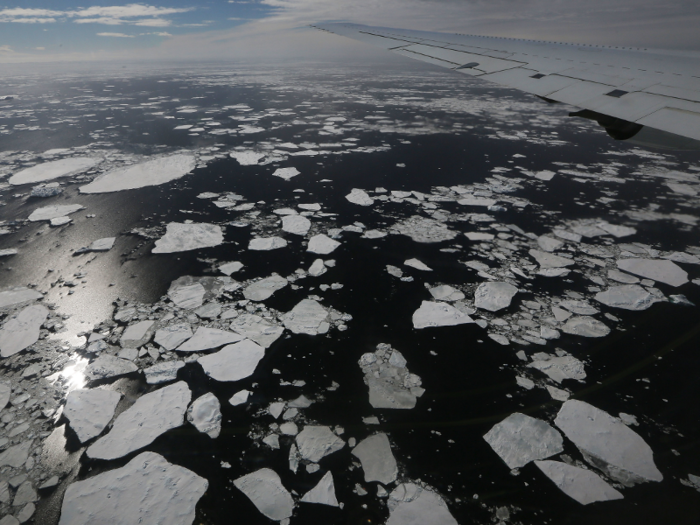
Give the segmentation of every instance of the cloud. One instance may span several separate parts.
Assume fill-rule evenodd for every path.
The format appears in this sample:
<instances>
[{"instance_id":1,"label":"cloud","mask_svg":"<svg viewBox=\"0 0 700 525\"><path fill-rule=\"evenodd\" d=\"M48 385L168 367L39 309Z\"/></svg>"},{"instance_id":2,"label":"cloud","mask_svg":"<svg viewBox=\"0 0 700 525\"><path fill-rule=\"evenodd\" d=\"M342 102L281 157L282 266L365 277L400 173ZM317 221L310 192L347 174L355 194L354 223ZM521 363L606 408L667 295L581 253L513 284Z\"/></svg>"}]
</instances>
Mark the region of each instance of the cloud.
<instances>
[{"instance_id":1,"label":"cloud","mask_svg":"<svg viewBox=\"0 0 700 525\"><path fill-rule=\"evenodd\" d=\"M47 48L43 47L36 47L35 49L39 51L43 51Z\"/></svg>"},{"instance_id":2,"label":"cloud","mask_svg":"<svg viewBox=\"0 0 700 525\"><path fill-rule=\"evenodd\" d=\"M97 36L106 37L129 38L135 38L133 37L135 36L122 33L110 32L103 32L101 33L97 33Z\"/></svg>"},{"instance_id":3,"label":"cloud","mask_svg":"<svg viewBox=\"0 0 700 525\"><path fill-rule=\"evenodd\" d=\"M75 23L80 24L84 24L93 23L107 25L122 25L126 23L126 21L117 18L103 17L97 18L88 18L78 19L74 20Z\"/></svg>"},{"instance_id":4,"label":"cloud","mask_svg":"<svg viewBox=\"0 0 700 525\"><path fill-rule=\"evenodd\" d=\"M72 19L74 23L83 24L93 23L107 25L135 25L151 27L165 27L170 26L172 22L161 17L168 15L180 14L195 11L195 7L179 8L160 7L142 4L129 4L122 6L95 6L73 10L66 10L62 11L56 10L33 8L11 8L0 10L0 23L53 23L58 19L65 20Z\"/></svg>"},{"instance_id":5,"label":"cloud","mask_svg":"<svg viewBox=\"0 0 700 525\"><path fill-rule=\"evenodd\" d=\"M14 52L10 46L8 45L2 45L4 46L0 46L0 54L3 54L14 53Z\"/></svg>"},{"instance_id":6,"label":"cloud","mask_svg":"<svg viewBox=\"0 0 700 525\"><path fill-rule=\"evenodd\" d=\"M168 27L172 25L172 21L165 19L153 18L155 19L149 19L139 20L133 23L137 26L154 27Z\"/></svg>"}]
</instances>

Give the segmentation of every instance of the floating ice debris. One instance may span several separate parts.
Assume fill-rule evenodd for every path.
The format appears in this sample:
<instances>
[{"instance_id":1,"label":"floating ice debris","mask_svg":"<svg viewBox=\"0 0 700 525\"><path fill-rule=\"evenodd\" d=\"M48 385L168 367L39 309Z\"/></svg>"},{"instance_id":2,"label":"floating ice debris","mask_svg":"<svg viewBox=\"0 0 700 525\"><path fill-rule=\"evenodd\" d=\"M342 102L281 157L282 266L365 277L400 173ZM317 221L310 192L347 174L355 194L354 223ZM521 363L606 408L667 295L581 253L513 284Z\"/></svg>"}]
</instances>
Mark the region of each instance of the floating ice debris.
<instances>
[{"instance_id":1,"label":"floating ice debris","mask_svg":"<svg viewBox=\"0 0 700 525\"><path fill-rule=\"evenodd\" d=\"M201 283L186 284L182 285L173 283L168 291L168 295L173 302L180 308L193 309L202 305L206 291L204 287Z\"/></svg>"},{"instance_id":2,"label":"floating ice debris","mask_svg":"<svg viewBox=\"0 0 700 525\"><path fill-rule=\"evenodd\" d=\"M634 284L626 285L614 286L605 291L597 293L595 297L596 300L608 306L623 309L637 311L646 310L659 299L640 286Z\"/></svg>"},{"instance_id":3,"label":"floating ice debris","mask_svg":"<svg viewBox=\"0 0 700 525\"><path fill-rule=\"evenodd\" d=\"M248 399L252 392L245 390L241 390L235 394L229 399L229 403L233 406L237 406L246 403Z\"/></svg>"},{"instance_id":4,"label":"floating ice debris","mask_svg":"<svg viewBox=\"0 0 700 525\"><path fill-rule=\"evenodd\" d=\"M431 327L451 326L472 323L474 322L470 316L448 304L440 302L423 301L419 309L415 311L412 318L415 329L421 329Z\"/></svg>"},{"instance_id":5,"label":"floating ice debris","mask_svg":"<svg viewBox=\"0 0 700 525\"><path fill-rule=\"evenodd\" d=\"M10 380L5 380L0 382L0 412L4 409L8 403L10 399L12 389Z\"/></svg>"},{"instance_id":6,"label":"floating ice debris","mask_svg":"<svg viewBox=\"0 0 700 525\"><path fill-rule=\"evenodd\" d=\"M248 247L249 250L258 251L268 251L283 248L287 246L287 241L280 237L268 237L266 238L255 238L250 240Z\"/></svg>"},{"instance_id":7,"label":"floating ice debris","mask_svg":"<svg viewBox=\"0 0 700 525\"><path fill-rule=\"evenodd\" d=\"M626 284L634 284L639 283L640 280L638 278L623 272L614 269L610 269L607 274L608 278L614 281Z\"/></svg>"},{"instance_id":8,"label":"floating ice debris","mask_svg":"<svg viewBox=\"0 0 700 525\"><path fill-rule=\"evenodd\" d=\"M700 264L700 260L697 256L682 252L674 252L670 254L662 257L665 259L684 264L691 264L698 265Z\"/></svg>"},{"instance_id":9,"label":"floating ice debris","mask_svg":"<svg viewBox=\"0 0 700 525\"><path fill-rule=\"evenodd\" d=\"M489 207L494 205L497 201L493 199L478 197L471 195L466 196L456 201L458 204L466 206L474 206Z\"/></svg>"},{"instance_id":10,"label":"floating ice debris","mask_svg":"<svg viewBox=\"0 0 700 525\"><path fill-rule=\"evenodd\" d=\"M110 250L113 246L116 239L115 237L105 238L99 239L95 241L89 246L85 248L76 251L76 253L101 252L105 252Z\"/></svg>"},{"instance_id":11,"label":"floating ice debris","mask_svg":"<svg viewBox=\"0 0 700 525\"><path fill-rule=\"evenodd\" d=\"M315 300L311 299L304 299L297 304L290 312L283 314L280 318L286 328L297 334L301 334L316 335L320 333L325 333L329 330L329 325L328 321L329 317L328 311L319 303Z\"/></svg>"},{"instance_id":12,"label":"floating ice debris","mask_svg":"<svg viewBox=\"0 0 700 525\"><path fill-rule=\"evenodd\" d=\"M183 361L175 360L170 360L154 365L143 370L147 384L160 384L176 380L178 371L186 365Z\"/></svg>"},{"instance_id":13,"label":"floating ice debris","mask_svg":"<svg viewBox=\"0 0 700 525\"><path fill-rule=\"evenodd\" d=\"M99 435L111 420L121 396L119 392L99 389L78 389L71 391L68 395L64 409L63 414L68 420L71 427L79 439L83 443Z\"/></svg>"},{"instance_id":14,"label":"floating ice debris","mask_svg":"<svg viewBox=\"0 0 700 525\"><path fill-rule=\"evenodd\" d=\"M328 426L314 426L308 425L296 436L295 440L299 453L303 459L317 463L324 457L333 453L341 449L345 446L345 441L338 437Z\"/></svg>"},{"instance_id":15,"label":"floating ice debris","mask_svg":"<svg viewBox=\"0 0 700 525\"><path fill-rule=\"evenodd\" d=\"M115 525L127 525L141 523L180 525L191 525L194 521L196 504L208 488L208 482L189 470L170 463L161 456L153 452L142 452L123 467L105 472L69 485L64 495L59 525L93 525L99 523Z\"/></svg>"},{"instance_id":16,"label":"floating ice debris","mask_svg":"<svg viewBox=\"0 0 700 525\"><path fill-rule=\"evenodd\" d=\"M0 257L15 255L18 253L18 250L14 249L3 249L1 250L0 251Z\"/></svg>"},{"instance_id":17,"label":"floating ice debris","mask_svg":"<svg viewBox=\"0 0 700 525\"><path fill-rule=\"evenodd\" d=\"M514 413L493 427L484 437L493 450L497 453L510 469L519 468L534 460L544 459L559 453L563 451L563 439L557 431L544 421L519 413Z\"/></svg>"},{"instance_id":18,"label":"floating ice debris","mask_svg":"<svg viewBox=\"0 0 700 525\"><path fill-rule=\"evenodd\" d=\"M321 479L314 488L309 491L301 498L300 502L321 504L336 507L340 506L336 497L333 477L331 472L329 470Z\"/></svg>"},{"instance_id":19,"label":"floating ice debris","mask_svg":"<svg viewBox=\"0 0 700 525\"><path fill-rule=\"evenodd\" d=\"M309 241L307 249L308 252L324 255L332 253L341 243L330 238L323 234L319 234L312 237Z\"/></svg>"},{"instance_id":20,"label":"floating ice debris","mask_svg":"<svg viewBox=\"0 0 700 525\"><path fill-rule=\"evenodd\" d=\"M542 269L557 268L561 268L573 265L576 261L537 250L531 249L529 253L540 265Z\"/></svg>"},{"instance_id":21,"label":"floating ice debris","mask_svg":"<svg viewBox=\"0 0 700 525\"><path fill-rule=\"evenodd\" d=\"M288 282L286 278L282 277L275 273L273 273L270 277L257 281L251 284L243 290L243 294L246 299L254 301L263 301L269 298L277 291L287 286Z\"/></svg>"},{"instance_id":22,"label":"floating ice debris","mask_svg":"<svg viewBox=\"0 0 700 525\"><path fill-rule=\"evenodd\" d=\"M42 221L51 221L52 219L63 218L68 215L76 212L85 208L81 205L75 204L73 205L55 205L39 208L34 210L28 219L33 222Z\"/></svg>"},{"instance_id":23,"label":"floating ice debris","mask_svg":"<svg viewBox=\"0 0 700 525\"><path fill-rule=\"evenodd\" d=\"M500 334L490 333L489 332L488 337L499 344L505 346L510 344L510 342L508 338Z\"/></svg>"},{"instance_id":24,"label":"floating ice debris","mask_svg":"<svg viewBox=\"0 0 700 525\"><path fill-rule=\"evenodd\" d=\"M238 161L241 166L245 166L256 165L266 156L264 153L260 153L252 151L234 151L230 153L230 156Z\"/></svg>"},{"instance_id":25,"label":"floating ice debris","mask_svg":"<svg viewBox=\"0 0 700 525\"><path fill-rule=\"evenodd\" d=\"M423 243L437 243L454 239L459 233L451 230L447 226L436 220L418 216L413 216L401 222L396 224L392 228L396 233L408 236L416 242Z\"/></svg>"},{"instance_id":26,"label":"floating ice debris","mask_svg":"<svg viewBox=\"0 0 700 525\"><path fill-rule=\"evenodd\" d=\"M25 287L16 287L3 290L0 294L0 308L4 308L9 306L13 306L30 301L41 299L44 295L39 292Z\"/></svg>"},{"instance_id":27,"label":"floating ice debris","mask_svg":"<svg viewBox=\"0 0 700 525\"><path fill-rule=\"evenodd\" d=\"M222 346L240 341L244 338L236 333L213 328L203 327L199 327L191 338L177 348L177 351L184 352L196 352L218 348Z\"/></svg>"},{"instance_id":28,"label":"floating ice debris","mask_svg":"<svg viewBox=\"0 0 700 525\"><path fill-rule=\"evenodd\" d=\"M539 247L543 250L547 252L554 252L560 248L565 244L561 241L547 236L540 236L537 240Z\"/></svg>"},{"instance_id":29,"label":"floating ice debris","mask_svg":"<svg viewBox=\"0 0 700 525\"><path fill-rule=\"evenodd\" d=\"M688 474L688 479L686 480L682 479L680 480L683 485L691 487L699 491L700 491L700 476L696 476L692 474Z\"/></svg>"},{"instance_id":30,"label":"floating ice debris","mask_svg":"<svg viewBox=\"0 0 700 525\"><path fill-rule=\"evenodd\" d=\"M400 352L392 349L389 345L379 344L375 353L366 353L360 358L359 363L365 376L364 381L369 389L369 402L375 408L408 409L414 408L418 397L423 396L424 390L421 386L421 380L419 376L410 373L406 367L407 362Z\"/></svg>"},{"instance_id":31,"label":"floating ice debris","mask_svg":"<svg viewBox=\"0 0 700 525\"><path fill-rule=\"evenodd\" d=\"M564 268L542 268L536 272L537 274L545 277L562 277L568 275L571 271Z\"/></svg>"},{"instance_id":32,"label":"floating ice debris","mask_svg":"<svg viewBox=\"0 0 700 525\"><path fill-rule=\"evenodd\" d=\"M33 443L34 442L30 439L23 441L16 445L9 447L0 454L0 467L9 466L14 468L18 468L25 464L29 456Z\"/></svg>"},{"instance_id":33,"label":"floating ice debris","mask_svg":"<svg viewBox=\"0 0 700 525\"><path fill-rule=\"evenodd\" d=\"M3 358L12 356L27 348L38 341L40 333L40 328L45 321L49 313L48 309L42 305L32 305L25 308L19 313L5 322L0 332L0 354Z\"/></svg>"},{"instance_id":34,"label":"floating ice debris","mask_svg":"<svg viewBox=\"0 0 700 525\"><path fill-rule=\"evenodd\" d=\"M54 218L49 221L51 226L53 227L57 227L62 226L71 222L73 221L70 217L57 217L59 218Z\"/></svg>"},{"instance_id":35,"label":"floating ice debris","mask_svg":"<svg viewBox=\"0 0 700 525\"><path fill-rule=\"evenodd\" d=\"M365 239L377 239L386 237L388 234L382 231L374 229L370 230L367 230L363 233L362 238Z\"/></svg>"},{"instance_id":36,"label":"floating ice debris","mask_svg":"<svg viewBox=\"0 0 700 525\"><path fill-rule=\"evenodd\" d=\"M352 189L350 194L346 195L345 198L351 203L363 206L370 206L375 202L364 190L356 188Z\"/></svg>"},{"instance_id":37,"label":"floating ice debris","mask_svg":"<svg viewBox=\"0 0 700 525\"><path fill-rule=\"evenodd\" d=\"M279 435L275 434L271 434L262 439L263 443L267 445L271 448L275 450L280 449L279 439Z\"/></svg>"},{"instance_id":38,"label":"floating ice debris","mask_svg":"<svg viewBox=\"0 0 700 525\"><path fill-rule=\"evenodd\" d=\"M694 307L696 303L690 302L685 295L681 294L669 295L669 301L673 304L689 307Z\"/></svg>"},{"instance_id":39,"label":"floating ice debris","mask_svg":"<svg viewBox=\"0 0 700 525\"><path fill-rule=\"evenodd\" d=\"M244 265L240 262L234 261L236 262L230 262L219 266L219 270L226 275L230 276L233 273L235 273L242 269Z\"/></svg>"},{"instance_id":40,"label":"floating ice debris","mask_svg":"<svg viewBox=\"0 0 700 525\"><path fill-rule=\"evenodd\" d=\"M573 317L568 320L562 328L563 332L573 335L595 338L607 336L610 332L610 328L600 321L594 318L586 316L581 316L579 317Z\"/></svg>"},{"instance_id":41,"label":"floating ice debris","mask_svg":"<svg viewBox=\"0 0 700 525\"><path fill-rule=\"evenodd\" d=\"M217 225L204 223L198 223L188 224L171 222L167 226L165 235L155 242L155 246L152 251L153 254L183 252L203 248L218 246L223 243L223 233L221 227Z\"/></svg>"},{"instance_id":42,"label":"floating ice debris","mask_svg":"<svg viewBox=\"0 0 700 525\"><path fill-rule=\"evenodd\" d=\"M594 315L600 312L586 301L582 300L577 300L567 299L560 302L559 306L575 314L582 315Z\"/></svg>"},{"instance_id":43,"label":"floating ice debris","mask_svg":"<svg viewBox=\"0 0 700 525\"><path fill-rule=\"evenodd\" d=\"M604 472L609 476L627 486L647 481L660 481L664 478L654 464L652 450L640 436L619 420L605 412L587 403L576 400L568 400L561 408L554 422L579 449L587 461Z\"/></svg>"},{"instance_id":44,"label":"floating ice debris","mask_svg":"<svg viewBox=\"0 0 700 525\"><path fill-rule=\"evenodd\" d=\"M135 364L128 360L109 355L102 355L86 367L84 371L85 377L90 381L105 379L135 372L139 369Z\"/></svg>"},{"instance_id":45,"label":"floating ice debris","mask_svg":"<svg viewBox=\"0 0 700 525\"><path fill-rule=\"evenodd\" d=\"M96 459L114 459L119 458L148 445L162 434L173 428L181 426L184 422L184 416L191 398L191 391L183 380L140 397L132 406L117 417L110 432L87 449L87 456Z\"/></svg>"},{"instance_id":46,"label":"floating ice debris","mask_svg":"<svg viewBox=\"0 0 700 525\"><path fill-rule=\"evenodd\" d=\"M444 500L432 489L412 483L403 483L393 490L389 496L388 505L390 512L386 525L410 525L417 524L444 525L460 525L450 513Z\"/></svg>"},{"instance_id":47,"label":"floating ice debris","mask_svg":"<svg viewBox=\"0 0 700 525\"><path fill-rule=\"evenodd\" d=\"M370 482L377 481L385 485L392 483L396 480L398 473L398 467L392 452L388 437L385 433L378 433L363 440L352 450L352 454L360 460L363 469L365 482Z\"/></svg>"},{"instance_id":48,"label":"floating ice debris","mask_svg":"<svg viewBox=\"0 0 700 525\"><path fill-rule=\"evenodd\" d=\"M124 348L138 348L149 342L155 331L155 321L147 320L129 326L123 333L120 339L120 345Z\"/></svg>"},{"instance_id":49,"label":"floating ice debris","mask_svg":"<svg viewBox=\"0 0 700 525\"><path fill-rule=\"evenodd\" d=\"M673 262L669 260L660 260L640 259L635 258L619 260L617 263L618 268L627 272L649 279L667 284L674 287L680 286L688 282L688 274Z\"/></svg>"},{"instance_id":50,"label":"floating ice debris","mask_svg":"<svg viewBox=\"0 0 700 525\"><path fill-rule=\"evenodd\" d=\"M546 385L546 388L552 399L563 402L569 399L570 395L567 391L554 387L550 385Z\"/></svg>"},{"instance_id":51,"label":"floating ice debris","mask_svg":"<svg viewBox=\"0 0 700 525\"><path fill-rule=\"evenodd\" d=\"M220 404L216 396L211 393L207 393L192 402L187 412L187 418L199 431L208 435L214 439L218 437L221 431L222 417L220 410Z\"/></svg>"},{"instance_id":52,"label":"floating ice debris","mask_svg":"<svg viewBox=\"0 0 700 525\"><path fill-rule=\"evenodd\" d=\"M550 478L561 491L583 505L595 502L623 499L623 495L613 488L594 473L588 470L556 461L535 461L535 465L549 478Z\"/></svg>"},{"instance_id":53,"label":"floating ice debris","mask_svg":"<svg viewBox=\"0 0 700 525\"><path fill-rule=\"evenodd\" d=\"M188 129L195 127L192 125L179 125L172 129L177 130L190 130Z\"/></svg>"},{"instance_id":54,"label":"floating ice debris","mask_svg":"<svg viewBox=\"0 0 700 525\"><path fill-rule=\"evenodd\" d=\"M279 168L274 171L273 176L279 177L287 181L301 173L300 171L293 167L288 167L286 168Z\"/></svg>"},{"instance_id":55,"label":"floating ice debris","mask_svg":"<svg viewBox=\"0 0 700 525\"><path fill-rule=\"evenodd\" d=\"M233 481L234 485L247 496L260 512L268 518L272 520L279 521L285 520L291 517L293 512L294 504L292 497L282 484L279 476L273 471L267 468L263 468Z\"/></svg>"},{"instance_id":56,"label":"floating ice debris","mask_svg":"<svg viewBox=\"0 0 700 525\"><path fill-rule=\"evenodd\" d=\"M479 242L480 241L492 241L495 237L493 234L481 232L465 232L464 235L471 241Z\"/></svg>"},{"instance_id":57,"label":"floating ice debris","mask_svg":"<svg viewBox=\"0 0 700 525\"><path fill-rule=\"evenodd\" d=\"M618 238L624 237L632 235L636 233L636 229L619 225L615 225L605 222L597 223L597 227L610 234Z\"/></svg>"},{"instance_id":58,"label":"floating ice debris","mask_svg":"<svg viewBox=\"0 0 700 525\"><path fill-rule=\"evenodd\" d=\"M268 412L273 418L277 419L281 416L285 409L287 403L283 402L274 402L270 404L268 408Z\"/></svg>"},{"instance_id":59,"label":"floating ice debris","mask_svg":"<svg viewBox=\"0 0 700 525\"><path fill-rule=\"evenodd\" d=\"M516 384L519 386L528 390L532 390L534 388L535 384L533 381L525 377L521 376L516 376Z\"/></svg>"},{"instance_id":60,"label":"floating ice debris","mask_svg":"<svg viewBox=\"0 0 700 525\"><path fill-rule=\"evenodd\" d=\"M281 336L284 331L283 327L273 324L258 315L244 313L233 319L230 329L255 342L264 348L268 348L273 343Z\"/></svg>"},{"instance_id":61,"label":"floating ice debris","mask_svg":"<svg viewBox=\"0 0 700 525\"><path fill-rule=\"evenodd\" d=\"M448 285L442 285L430 289L429 291L433 298L437 300L452 301L456 301L461 300L465 298L464 294L460 291ZM400 273L400 269L396 268ZM402 277L399 274L398 277Z\"/></svg>"},{"instance_id":62,"label":"floating ice debris","mask_svg":"<svg viewBox=\"0 0 700 525\"><path fill-rule=\"evenodd\" d=\"M47 184L42 184L38 186L33 187L31 192L29 196L36 198L47 198L55 196L61 194L63 190L58 183L51 183Z\"/></svg>"},{"instance_id":63,"label":"floating ice debris","mask_svg":"<svg viewBox=\"0 0 700 525\"><path fill-rule=\"evenodd\" d=\"M423 271L433 271L432 269L423 263L419 260L414 258L415 259L409 259L404 262L404 265Z\"/></svg>"},{"instance_id":64,"label":"floating ice debris","mask_svg":"<svg viewBox=\"0 0 700 525\"><path fill-rule=\"evenodd\" d=\"M301 215L287 215L282 217L282 230L288 233L303 236L307 234L311 226L311 222L305 217Z\"/></svg>"},{"instance_id":65,"label":"floating ice debris","mask_svg":"<svg viewBox=\"0 0 700 525\"><path fill-rule=\"evenodd\" d=\"M533 356L533 361L527 367L534 368L543 372L559 384L565 379L584 380L586 375L583 363L574 357L569 355L559 356L555 356L544 353L538 353Z\"/></svg>"},{"instance_id":66,"label":"floating ice debris","mask_svg":"<svg viewBox=\"0 0 700 525\"><path fill-rule=\"evenodd\" d=\"M518 289L514 286L505 282L488 282L480 285L475 292L475 307L493 312L509 307L514 296L518 293Z\"/></svg>"},{"instance_id":67,"label":"floating ice debris","mask_svg":"<svg viewBox=\"0 0 700 525\"><path fill-rule=\"evenodd\" d=\"M226 346L218 352L199 358L198 361L208 376L218 381L236 381L248 377L253 374L258 364L263 357L265 352L264 348L252 341L246 339L235 344Z\"/></svg>"},{"instance_id":68,"label":"floating ice debris","mask_svg":"<svg viewBox=\"0 0 700 525\"><path fill-rule=\"evenodd\" d=\"M36 165L18 172L11 177L8 181L11 185L17 185L42 182L68 176L74 175L88 170L99 164L104 159L93 157L74 157L48 162Z\"/></svg>"},{"instance_id":69,"label":"floating ice debris","mask_svg":"<svg viewBox=\"0 0 700 525\"><path fill-rule=\"evenodd\" d=\"M326 273L327 269L322 259L316 259L309 268L308 272L312 277L317 277Z\"/></svg>"},{"instance_id":70,"label":"floating ice debris","mask_svg":"<svg viewBox=\"0 0 700 525\"><path fill-rule=\"evenodd\" d=\"M177 323L179 324L170 325L156 331L154 341L157 344L169 351L173 350L184 342L192 337L193 333L188 323Z\"/></svg>"},{"instance_id":71,"label":"floating ice debris","mask_svg":"<svg viewBox=\"0 0 700 525\"><path fill-rule=\"evenodd\" d=\"M175 154L152 159L147 161L113 170L98 177L90 183L80 188L80 192L89 194L114 192L159 185L179 179L196 168L196 160L193 154Z\"/></svg>"}]
</instances>

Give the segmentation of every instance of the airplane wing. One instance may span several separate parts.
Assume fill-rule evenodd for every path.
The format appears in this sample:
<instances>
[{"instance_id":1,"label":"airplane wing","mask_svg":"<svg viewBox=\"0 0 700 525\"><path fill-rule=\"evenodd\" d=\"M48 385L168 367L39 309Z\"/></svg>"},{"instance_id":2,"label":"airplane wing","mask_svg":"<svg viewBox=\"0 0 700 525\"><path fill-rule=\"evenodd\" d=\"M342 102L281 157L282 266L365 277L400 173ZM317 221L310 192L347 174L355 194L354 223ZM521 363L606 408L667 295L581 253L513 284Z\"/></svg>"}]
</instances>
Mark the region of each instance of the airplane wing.
<instances>
[{"instance_id":1,"label":"airplane wing","mask_svg":"<svg viewBox=\"0 0 700 525\"><path fill-rule=\"evenodd\" d=\"M339 23L316 24L315 28L376 45L392 52L530 93L551 102L562 102L583 109L573 115L595 120L604 127L613 138L659 147L678 149L700 149L700 53L634 48L558 43L508 38L428 32Z\"/></svg>"}]
</instances>

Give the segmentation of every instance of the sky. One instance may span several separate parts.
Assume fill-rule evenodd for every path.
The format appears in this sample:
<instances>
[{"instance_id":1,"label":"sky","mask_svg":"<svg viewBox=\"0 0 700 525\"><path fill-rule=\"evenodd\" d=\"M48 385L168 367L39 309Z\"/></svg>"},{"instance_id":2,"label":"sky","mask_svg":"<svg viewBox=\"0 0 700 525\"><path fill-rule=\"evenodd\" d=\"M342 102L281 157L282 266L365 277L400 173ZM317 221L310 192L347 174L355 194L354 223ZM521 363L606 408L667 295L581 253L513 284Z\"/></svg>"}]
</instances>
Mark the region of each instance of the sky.
<instances>
[{"instance_id":1,"label":"sky","mask_svg":"<svg viewBox=\"0 0 700 525\"><path fill-rule=\"evenodd\" d=\"M173 61L342 60L351 59L382 60L391 54L380 52L365 45L309 29L309 24L326 21L345 21L393 27L569 42L695 50L700 51L700 0L556 0L161 0L156 3L106 2L97 5L71 0L24 0L14 4L0 4L0 63L79 61Z\"/></svg>"}]
</instances>

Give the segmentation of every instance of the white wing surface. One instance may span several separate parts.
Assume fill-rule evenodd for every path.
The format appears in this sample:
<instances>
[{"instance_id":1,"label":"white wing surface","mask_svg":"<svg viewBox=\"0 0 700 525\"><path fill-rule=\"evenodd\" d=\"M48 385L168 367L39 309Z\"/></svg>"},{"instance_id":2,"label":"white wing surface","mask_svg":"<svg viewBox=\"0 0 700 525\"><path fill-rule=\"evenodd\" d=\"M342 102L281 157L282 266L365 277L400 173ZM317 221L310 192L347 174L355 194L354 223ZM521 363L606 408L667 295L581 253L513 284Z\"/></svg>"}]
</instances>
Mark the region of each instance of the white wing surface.
<instances>
[{"instance_id":1,"label":"white wing surface","mask_svg":"<svg viewBox=\"0 0 700 525\"><path fill-rule=\"evenodd\" d=\"M597 120L615 139L629 139L637 135L649 145L697 149L700 139L700 53L560 43L495 37L439 33L335 23L314 25L319 29L379 46L398 54L447 68L530 93L551 101L566 103L585 110L573 115Z\"/></svg>"}]
</instances>

